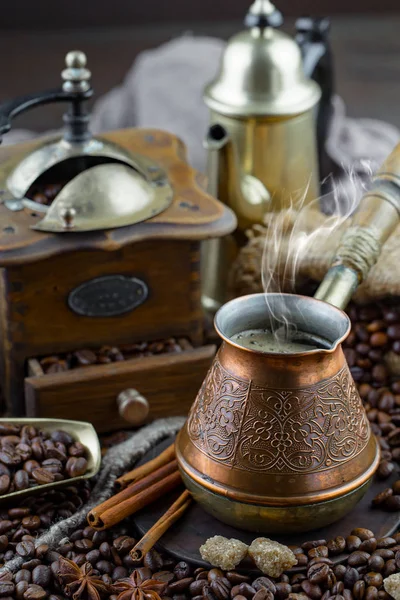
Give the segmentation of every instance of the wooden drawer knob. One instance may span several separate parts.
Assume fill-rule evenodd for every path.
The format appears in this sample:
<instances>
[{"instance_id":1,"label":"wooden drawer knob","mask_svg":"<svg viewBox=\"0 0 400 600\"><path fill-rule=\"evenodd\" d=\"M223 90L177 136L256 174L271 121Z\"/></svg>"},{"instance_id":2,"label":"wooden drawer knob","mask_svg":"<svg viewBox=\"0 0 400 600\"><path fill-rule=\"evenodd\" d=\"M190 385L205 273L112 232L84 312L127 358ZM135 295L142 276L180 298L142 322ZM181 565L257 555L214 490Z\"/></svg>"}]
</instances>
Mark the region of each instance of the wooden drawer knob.
<instances>
[{"instance_id":1,"label":"wooden drawer knob","mask_svg":"<svg viewBox=\"0 0 400 600\"><path fill-rule=\"evenodd\" d=\"M117 403L120 416L126 421L132 425L139 426L145 422L149 412L149 403L136 389L126 389L119 394L117 398Z\"/></svg>"}]
</instances>

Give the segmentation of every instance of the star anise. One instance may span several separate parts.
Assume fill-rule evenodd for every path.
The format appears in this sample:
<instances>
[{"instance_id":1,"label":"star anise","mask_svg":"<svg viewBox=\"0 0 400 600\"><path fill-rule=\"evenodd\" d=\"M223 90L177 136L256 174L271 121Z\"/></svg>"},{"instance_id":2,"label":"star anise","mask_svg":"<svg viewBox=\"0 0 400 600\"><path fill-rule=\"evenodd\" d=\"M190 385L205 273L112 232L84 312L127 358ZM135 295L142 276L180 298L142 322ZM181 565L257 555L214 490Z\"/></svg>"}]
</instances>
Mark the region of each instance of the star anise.
<instances>
[{"instance_id":1,"label":"star anise","mask_svg":"<svg viewBox=\"0 0 400 600\"><path fill-rule=\"evenodd\" d=\"M72 561L64 557L59 557L59 568L57 572L57 576L64 590L65 594L75 600L101 600L101 593L110 593L110 586L104 582L101 578L94 575L92 565L88 562L84 563L82 568Z\"/></svg>"},{"instance_id":2,"label":"star anise","mask_svg":"<svg viewBox=\"0 0 400 600\"><path fill-rule=\"evenodd\" d=\"M129 578L122 579L113 586L115 592L119 594L116 600L161 600L160 595L166 588L167 584L164 582L152 579L147 579L139 569L133 571Z\"/></svg>"}]
</instances>

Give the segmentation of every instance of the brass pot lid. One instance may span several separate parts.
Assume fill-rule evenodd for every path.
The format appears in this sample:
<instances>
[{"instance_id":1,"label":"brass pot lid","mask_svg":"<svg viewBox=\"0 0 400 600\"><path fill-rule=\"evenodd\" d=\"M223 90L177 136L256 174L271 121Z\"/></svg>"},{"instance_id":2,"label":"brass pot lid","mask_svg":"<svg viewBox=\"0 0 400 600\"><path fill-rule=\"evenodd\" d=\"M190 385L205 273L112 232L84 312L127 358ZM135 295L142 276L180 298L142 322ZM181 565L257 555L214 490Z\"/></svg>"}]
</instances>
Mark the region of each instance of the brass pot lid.
<instances>
[{"instance_id":1,"label":"brass pot lid","mask_svg":"<svg viewBox=\"0 0 400 600\"><path fill-rule=\"evenodd\" d=\"M223 55L219 71L215 79L205 88L204 100L211 110L230 116L246 117L251 116L288 116L306 111L316 105L321 95L320 86L305 76L302 61L301 51L295 40L281 31L274 29L274 21L272 17L276 14L276 10L269 0L256 0L250 9L248 22L250 27L234 36L229 40Z\"/></svg>"},{"instance_id":2,"label":"brass pot lid","mask_svg":"<svg viewBox=\"0 0 400 600\"><path fill-rule=\"evenodd\" d=\"M171 204L173 197L173 191L167 179L161 178L150 180L146 178L139 172L128 165L120 163L109 163L94 166L81 172L66 184L49 207L43 219L33 226L35 230L58 233L67 232L79 232L108 229L131 225L144 221L164 211Z\"/></svg>"}]
</instances>

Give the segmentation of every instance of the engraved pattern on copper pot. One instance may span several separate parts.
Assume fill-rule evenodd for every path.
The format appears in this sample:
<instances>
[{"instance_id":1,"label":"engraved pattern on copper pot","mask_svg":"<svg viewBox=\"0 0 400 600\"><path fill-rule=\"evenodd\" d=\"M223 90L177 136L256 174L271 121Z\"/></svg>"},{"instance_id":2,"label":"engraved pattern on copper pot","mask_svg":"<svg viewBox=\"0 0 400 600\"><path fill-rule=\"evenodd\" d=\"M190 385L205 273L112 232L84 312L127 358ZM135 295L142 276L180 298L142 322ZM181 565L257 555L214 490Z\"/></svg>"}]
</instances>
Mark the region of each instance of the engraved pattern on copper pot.
<instances>
[{"instance_id":1,"label":"engraved pattern on copper pot","mask_svg":"<svg viewBox=\"0 0 400 600\"><path fill-rule=\"evenodd\" d=\"M213 459L235 469L254 472L262 475L321 472L356 457L367 445L370 433L367 419L360 399L347 367L343 367L336 375L314 386L293 390L283 390L260 387L233 375L223 368L219 361L215 360L198 395L188 421L188 431L194 445Z\"/></svg>"}]
</instances>

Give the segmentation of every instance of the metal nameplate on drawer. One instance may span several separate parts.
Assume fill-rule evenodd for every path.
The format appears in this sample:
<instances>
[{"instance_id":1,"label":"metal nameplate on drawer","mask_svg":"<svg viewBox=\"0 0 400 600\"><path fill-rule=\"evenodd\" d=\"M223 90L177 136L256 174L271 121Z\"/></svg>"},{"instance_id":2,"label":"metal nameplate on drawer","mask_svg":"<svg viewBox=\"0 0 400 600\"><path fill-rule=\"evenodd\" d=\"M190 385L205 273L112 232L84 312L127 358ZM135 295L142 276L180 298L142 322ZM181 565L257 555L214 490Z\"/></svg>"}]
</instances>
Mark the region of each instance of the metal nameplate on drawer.
<instances>
[{"instance_id":1,"label":"metal nameplate on drawer","mask_svg":"<svg viewBox=\"0 0 400 600\"><path fill-rule=\"evenodd\" d=\"M110 275L92 279L83 283L70 292L68 299L68 304L71 310L79 315L91 317L109 317L121 315L131 311L144 303L148 296L148 288L145 282L137 278L120 275Z\"/></svg>"}]
</instances>

